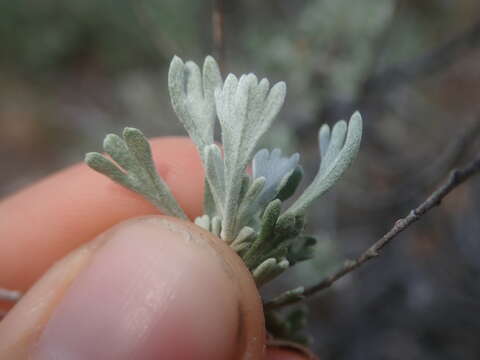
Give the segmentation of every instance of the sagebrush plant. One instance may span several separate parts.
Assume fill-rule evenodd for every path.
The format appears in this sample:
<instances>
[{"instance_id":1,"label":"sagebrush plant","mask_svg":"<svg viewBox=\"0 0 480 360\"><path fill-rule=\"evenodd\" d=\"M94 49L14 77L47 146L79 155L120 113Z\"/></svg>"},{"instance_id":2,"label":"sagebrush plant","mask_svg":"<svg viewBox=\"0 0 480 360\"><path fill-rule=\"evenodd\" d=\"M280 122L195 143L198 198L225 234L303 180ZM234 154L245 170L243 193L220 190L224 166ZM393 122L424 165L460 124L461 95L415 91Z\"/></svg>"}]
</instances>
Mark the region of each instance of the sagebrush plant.
<instances>
[{"instance_id":1,"label":"sagebrush plant","mask_svg":"<svg viewBox=\"0 0 480 360\"><path fill-rule=\"evenodd\" d=\"M223 82L218 64L210 55L205 58L202 71L193 61L184 62L176 55L171 62L168 77L168 85L173 109L199 151L205 172L204 214L194 220L196 224L224 240L241 257L252 274L258 287L271 280L295 264L312 257L315 239L304 234L306 212L311 203L333 186L350 164L358 152L362 134L362 118L358 112L353 114L348 124L343 120L336 123L331 130L327 124L321 127L318 135L321 161L318 172L312 182L298 198L287 208L283 210L283 203L294 194L303 176L303 171L299 163L299 153L284 157L280 149L263 149L256 151L258 142L269 128L283 105L286 94L286 86L283 81L271 86L267 79L258 80L254 74L246 74L238 78L230 73ZM165 214L186 219L186 215L155 168L149 142L139 129L125 127L122 138L112 133L106 136L103 147L109 158L97 152L87 153L85 161L90 167L126 187L142 195ZM214 130L217 117L221 128L222 150L214 141ZM299 287L282 295L292 297L302 296L303 287ZM246 171L251 164L251 172Z\"/></svg>"}]
</instances>

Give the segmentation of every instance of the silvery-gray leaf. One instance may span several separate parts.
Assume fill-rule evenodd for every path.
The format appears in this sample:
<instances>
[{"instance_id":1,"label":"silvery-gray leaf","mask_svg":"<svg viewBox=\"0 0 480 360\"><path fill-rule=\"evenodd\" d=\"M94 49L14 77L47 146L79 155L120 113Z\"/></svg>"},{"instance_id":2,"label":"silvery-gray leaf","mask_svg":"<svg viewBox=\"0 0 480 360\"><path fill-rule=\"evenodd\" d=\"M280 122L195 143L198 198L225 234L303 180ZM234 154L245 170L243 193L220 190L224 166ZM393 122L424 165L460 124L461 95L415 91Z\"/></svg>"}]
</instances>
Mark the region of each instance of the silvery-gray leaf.
<instances>
[{"instance_id":1,"label":"silvery-gray leaf","mask_svg":"<svg viewBox=\"0 0 480 360\"><path fill-rule=\"evenodd\" d=\"M210 231L216 236L220 236L221 230L221 218L218 216L214 216L211 221Z\"/></svg>"},{"instance_id":2,"label":"silvery-gray leaf","mask_svg":"<svg viewBox=\"0 0 480 360\"><path fill-rule=\"evenodd\" d=\"M281 211L282 202L277 199L269 203L262 215L261 224L258 235L250 248L243 258L246 265L251 269L257 266L260 262L264 260L266 255L265 251L271 247L271 241L274 237L275 227Z\"/></svg>"},{"instance_id":3,"label":"silvery-gray leaf","mask_svg":"<svg viewBox=\"0 0 480 360\"><path fill-rule=\"evenodd\" d=\"M298 187L303 177L304 173L302 167L298 164L292 173L292 174L285 177L286 181L282 181L280 185L280 190L276 196L276 197L282 201L289 199L294 194Z\"/></svg>"},{"instance_id":4,"label":"silvery-gray leaf","mask_svg":"<svg viewBox=\"0 0 480 360\"><path fill-rule=\"evenodd\" d=\"M280 190L282 185L294 171L299 161L299 154L296 153L289 157L283 157L280 149L275 149L270 152L266 149L261 149L254 155L252 162L252 173L253 179L260 177L264 177L266 180L265 185L257 200L260 207L262 207L272 200L273 200Z\"/></svg>"},{"instance_id":5,"label":"silvery-gray leaf","mask_svg":"<svg viewBox=\"0 0 480 360\"><path fill-rule=\"evenodd\" d=\"M286 88L284 82L276 83L268 93L269 81L264 79L259 83L256 76L252 74L244 75L238 79L230 73L225 81L223 88L216 90L215 97L218 117L222 128L222 139L224 150L226 194L224 220L222 226L222 237L233 241L235 225L235 215L238 209L238 203L242 177L247 165L260 138L268 129L284 102Z\"/></svg>"},{"instance_id":6,"label":"silvery-gray leaf","mask_svg":"<svg viewBox=\"0 0 480 360\"><path fill-rule=\"evenodd\" d=\"M237 244L232 244L230 245L232 249L240 255L241 252L243 252L248 249L251 245L251 244L244 242L243 243Z\"/></svg>"},{"instance_id":7,"label":"silvery-gray leaf","mask_svg":"<svg viewBox=\"0 0 480 360\"><path fill-rule=\"evenodd\" d=\"M204 185L204 191L203 206L203 212L211 217L215 216L217 213L217 209L210 185L206 177L205 176Z\"/></svg>"},{"instance_id":8,"label":"silvery-gray leaf","mask_svg":"<svg viewBox=\"0 0 480 360\"><path fill-rule=\"evenodd\" d=\"M362 118L359 112L355 112L351 118L348 127L344 121L338 122L334 127L328 140L328 148L323 147L320 143L320 151L324 156L319 170L313 181L304 192L285 213L301 213L316 199L324 193L336 182L351 163L357 154L359 149L362 133ZM319 136L321 141L327 141L328 136L327 128L322 127Z\"/></svg>"},{"instance_id":9,"label":"silvery-gray leaf","mask_svg":"<svg viewBox=\"0 0 480 360\"><path fill-rule=\"evenodd\" d=\"M252 274L255 280L257 286L259 287L267 282L271 280L283 272L289 267L289 263L287 259L282 259L278 261L273 258L269 258L262 263L253 270Z\"/></svg>"},{"instance_id":10,"label":"silvery-gray leaf","mask_svg":"<svg viewBox=\"0 0 480 360\"><path fill-rule=\"evenodd\" d=\"M250 227L246 226L241 229L234 241L230 244L233 245L231 246L240 244L244 242L248 242L252 240L255 236L256 234L254 229Z\"/></svg>"},{"instance_id":11,"label":"silvery-gray leaf","mask_svg":"<svg viewBox=\"0 0 480 360\"><path fill-rule=\"evenodd\" d=\"M224 210L223 206L225 197L224 165L220 148L214 144L204 147L204 154L205 172L206 178L210 187L210 191L213 197L218 215L223 217Z\"/></svg>"},{"instance_id":12,"label":"silvery-gray leaf","mask_svg":"<svg viewBox=\"0 0 480 360\"><path fill-rule=\"evenodd\" d=\"M190 61L184 63L179 57L175 56L171 62L169 70L168 79L171 102L175 112L190 136L201 152L205 145L213 144L213 139L214 125L216 117L216 111L214 97L215 89L221 86L222 80L219 68L216 62L211 56L207 56L204 62L202 73L197 65Z\"/></svg>"},{"instance_id":13,"label":"silvery-gray leaf","mask_svg":"<svg viewBox=\"0 0 480 360\"><path fill-rule=\"evenodd\" d=\"M257 284L266 282L264 280L269 277L271 273L275 271L277 266L277 260L274 258L271 258L267 259L255 268L252 272L252 274Z\"/></svg>"},{"instance_id":14,"label":"silvery-gray leaf","mask_svg":"<svg viewBox=\"0 0 480 360\"><path fill-rule=\"evenodd\" d=\"M242 199L238 207L238 211L236 215L236 229L238 230L248 225L252 225L252 220L255 219L255 215L260 213L264 209L259 207L258 202L258 198L262 191L265 185L266 179L263 177L259 177L252 181L248 189Z\"/></svg>"},{"instance_id":15,"label":"silvery-gray leaf","mask_svg":"<svg viewBox=\"0 0 480 360\"><path fill-rule=\"evenodd\" d=\"M343 120L339 120L334 126L331 132L330 138L328 142L328 146L324 155L322 156L321 161L320 172L324 172L326 168L328 168L337 157L343 146L345 141L345 137L348 129L347 123ZM322 148L322 144L319 144L320 149ZM322 152L322 150L319 151Z\"/></svg>"},{"instance_id":16,"label":"silvery-gray leaf","mask_svg":"<svg viewBox=\"0 0 480 360\"><path fill-rule=\"evenodd\" d=\"M239 201L240 203L245 200L244 199L247 193L247 192L251 186L252 182L251 176L247 173L244 173L243 175L240 193L239 194Z\"/></svg>"},{"instance_id":17,"label":"silvery-gray leaf","mask_svg":"<svg viewBox=\"0 0 480 360\"><path fill-rule=\"evenodd\" d=\"M205 229L205 230L210 231L211 224L210 219L208 215L204 215L197 217L194 221L195 224Z\"/></svg>"},{"instance_id":18,"label":"silvery-gray leaf","mask_svg":"<svg viewBox=\"0 0 480 360\"><path fill-rule=\"evenodd\" d=\"M358 151L362 132L362 118L357 112L351 117L349 125L344 121L339 121L332 129L327 125L323 125L318 134L321 163L317 174L312 183L293 205L281 215L283 201L292 196L302 177L302 170L298 164L299 154L283 158L280 149L259 151L253 156L256 147L260 139L269 128L284 102L286 90L285 84L281 82L271 87L267 79L258 80L254 74L241 75L240 79L230 73L223 84L218 64L210 56L205 59L202 70L193 62L185 62L174 56L170 65L168 79L172 105L174 110L198 149L205 169L204 215L195 219L196 224L221 237L241 256L246 265L252 272L258 287L297 262L311 257L315 239L302 235L305 223L305 210L312 202L330 188L346 169ZM141 194L164 212L182 218L187 218L164 181L157 174L148 141L139 130L127 128L122 137L108 134L103 147L111 158L98 153L87 153L86 161L93 168L132 190ZM213 142L214 125L217 115L221 126L223 152ZM294 290L284 296L301 297L302 290ZM252 158L253 176L248 175L246 168Z\"/></svg>"},{"instance_id":19,"label":"silvery-gray leaf","mask_svg":"<svg viewBox=\"0 0 480 360\"><path fill-rule=\"evenodd\" d=\"M98 153L88 153L85 158L85 162L93 169L109 177L113 180L143 196L163 212L169 215L176 216L180 218L187 219L186 215L173 196L168 186L158 174L153 161L151 149L148 141L140 130L133 128L125 128L123 134L123 139L116 135L112 134L107 135L103 143L104 149L112 158L116 163Z\"/></svg>"},{"instance_id":20,"label":"silvery-gray leaf","mask_svg":"<svg viewBox=\"0 0 480 360\"><path fill-rule=\"evenodd\" d=\"M320 129L319 132L318 140L319 144L320 154L321 159L323 159L324 158L328 148L330 140L330 128L328 124L323 124Z\"/></svg>"}]
</instances>

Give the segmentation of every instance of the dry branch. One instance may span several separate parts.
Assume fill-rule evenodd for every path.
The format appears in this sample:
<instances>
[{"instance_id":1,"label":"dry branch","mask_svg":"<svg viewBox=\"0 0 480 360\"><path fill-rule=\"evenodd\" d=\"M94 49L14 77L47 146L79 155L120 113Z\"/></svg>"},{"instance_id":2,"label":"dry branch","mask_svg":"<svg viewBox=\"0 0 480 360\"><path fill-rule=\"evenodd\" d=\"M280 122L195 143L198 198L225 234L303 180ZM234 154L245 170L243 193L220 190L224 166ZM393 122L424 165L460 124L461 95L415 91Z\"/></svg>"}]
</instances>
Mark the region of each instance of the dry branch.
<instances>
[{"instance_id":1,"label":"dry branch","mask_svg":"<svg viewBox=\"0 0 480 360\"><path fill-rule=\"evenodd\" d=\"M433 208L441 204L442 200L452 191L468 179L476 174L480 171L480 156L462 168L453 170L446 181L440 186L423 202L417 207L409 212L407 216L396 221L391 229L382 237L358 257L354 260L347 260L342 267L316 284L305 289L302 298L285 298L279 301L273 300L265 303L265 308L272 309L282 307L300 301L321 291L328 288L338 280L354 270L358 268L370 260L379 256L384 247L390 243L395 237L405 230Z\"/></svg>"}]
</instances>

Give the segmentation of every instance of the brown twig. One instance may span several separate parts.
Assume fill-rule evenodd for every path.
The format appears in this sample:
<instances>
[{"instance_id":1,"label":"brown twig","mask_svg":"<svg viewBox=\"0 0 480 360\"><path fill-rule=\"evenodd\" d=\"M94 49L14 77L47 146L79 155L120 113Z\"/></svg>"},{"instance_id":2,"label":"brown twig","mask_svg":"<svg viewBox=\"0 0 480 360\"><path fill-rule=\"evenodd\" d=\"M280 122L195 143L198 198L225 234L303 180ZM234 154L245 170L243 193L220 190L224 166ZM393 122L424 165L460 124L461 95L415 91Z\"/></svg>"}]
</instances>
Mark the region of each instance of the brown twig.
<instances>
[{"instance_id":1,"label":"brown twig","mask_svg":"<svg viewBox=\"0 0 480 360\"><path fill-rule=\"evenodd\" d=\"M225 10L224 5L224 0L214 0L214 4L212 14L212 30L213 40L214 54L218 61L219 65L222 70L225 70L225 45L224 24Z\"/></svg>"},{"instance_id":2,"label":"brown twig","mask_svg":"<svg viewBox=\"0 0 480 360\"><path fill-rule=\"evenodd\" d=\"M480 155L475 160L471 162L466 166L460 169L456 169L451 172L447 180L430 195L427 199L414 209L405 217L396 221L393 227L381 238L354 260L347 260L342 267L316 284L306 289L303 293L303 297L286 298L282 301L277 301L273 300L265 303L265 307L269 309L274 309L298 302L307 297L314 295L320 291L328 288L338 280L361 266L370 260L379 256L384 247L390 243L395 237L405 230L433 208L441 204L442 200L455 188L480 171Z\"/></svg>"}]
</instances>

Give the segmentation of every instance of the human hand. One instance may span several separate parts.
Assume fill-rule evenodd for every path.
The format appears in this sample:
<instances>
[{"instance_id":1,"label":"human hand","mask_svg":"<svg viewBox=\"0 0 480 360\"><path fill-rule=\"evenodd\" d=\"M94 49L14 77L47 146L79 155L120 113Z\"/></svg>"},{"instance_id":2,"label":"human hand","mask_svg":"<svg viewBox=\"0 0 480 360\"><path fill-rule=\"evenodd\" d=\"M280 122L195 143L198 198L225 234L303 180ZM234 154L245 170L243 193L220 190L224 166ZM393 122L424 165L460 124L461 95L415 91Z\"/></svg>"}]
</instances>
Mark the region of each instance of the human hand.
<instances>
[{"instance_id":1,"label":"human hand","mask_svg":"<svg viewBox=\"0 0 480 360\"><path fill-rule=\"evenodd\" d=\"M76 165L6 199L0 205L0 286L28 291L0 324L0 359L116 359L174 359L178 360L253 359L286 360L307 359L301 355L274 348L265 351L265 333L261 301L251 276L239 257L220 240L190 223L163 216L150 216L124 221L133 217L158 213L148 202L82 165ZM202 206L203 172L195 147L185 138L165 138L151 142L157 168L190 218L200 215Z\"/></svg>"}]
</instances>

